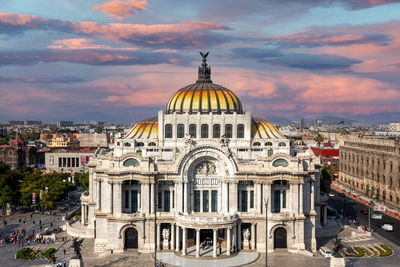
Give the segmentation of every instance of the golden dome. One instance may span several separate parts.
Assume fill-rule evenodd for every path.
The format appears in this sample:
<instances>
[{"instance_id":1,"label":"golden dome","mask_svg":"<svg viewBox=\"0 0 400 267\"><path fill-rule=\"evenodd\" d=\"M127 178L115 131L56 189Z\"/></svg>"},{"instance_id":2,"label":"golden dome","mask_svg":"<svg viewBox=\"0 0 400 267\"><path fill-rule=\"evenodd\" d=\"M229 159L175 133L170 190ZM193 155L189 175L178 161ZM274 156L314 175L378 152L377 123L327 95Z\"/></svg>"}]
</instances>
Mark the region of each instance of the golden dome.
<instances>
[{"instance_id":1,"label":"golden dome","mask_svg":"<svg viewBox=\"0 0 400 267\"><path fill-rule=\"evenodd\" d=\"M171 114L175 112L180 113L188 112L189 113L210 113L210 112L219 114L222 113L235 113L242 114L243 112L241 103L237 96L230 90L217 84L214 84L210 78L211 74L211 68L207 66L206 59L208 53L201 53L203 60L202 66L199 67L198 73L199 77L195 84L189 85L178 90L169 100L166 109L166 113Z\"/></svg>"},{"instance_id":2,"label":"golden dome","mask_svg":"<svg viewBox=\"0 0 400 267\"><path fill-rule=\"evenodd\" d=\"M275 126L268 122L262 119L254 117L252 117L251 132L252 138L273 139L285 139L285 137Z\"/></svg>"},{"instance_id":3,"label":"golden dome","mask_svg":"<svg viewBox=\"0 0 400 267\"><path fill-rule=\"evenodd\" d=\"M129 131L125 136L124 138L128 138L147 139L157 139L158 137L158 118L156 117L151 117L153 118L146 119L142 121L135 124Z\"/></svg>"}]
</instances>

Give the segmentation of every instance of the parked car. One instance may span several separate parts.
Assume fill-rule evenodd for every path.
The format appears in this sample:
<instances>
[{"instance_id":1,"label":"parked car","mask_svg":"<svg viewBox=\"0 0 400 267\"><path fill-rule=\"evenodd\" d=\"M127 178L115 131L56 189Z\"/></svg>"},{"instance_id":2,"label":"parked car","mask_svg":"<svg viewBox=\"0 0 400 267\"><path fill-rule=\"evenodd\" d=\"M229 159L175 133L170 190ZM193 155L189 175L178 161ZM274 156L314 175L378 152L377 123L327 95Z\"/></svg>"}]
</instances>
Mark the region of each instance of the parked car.
<instances>
[{"instance_id":1,"label":"parked car","mask_svg":"<svg viewBox=\"0 0 400 267\"><path fill-rule=\"evenodd\" d=\"M321 247L319 250L320 253L325 257L331 257L332 255L332 254L331 250L326 247Z\"/></svg>"},{"instance_id":2,"label":"parked car","mask_svg":"<svg viewBox=\"0 0 400 267\"><path fill-rule=\"evenodd\" d=\"M382 214L373 214L371 217L374 219L382 219Z\"/></svg>"},{"instance_id":3,"label":"parked car","mask_svg":"<svg viewBox=\"0 0 400 267\"><path fill-rule=\"evenodd\" d=\"M332 193L329 193L330 198L331 197L332 197L336 196Z\"/></svg>"},{"instance_id":4,"label":"parked car","mask_svg":"<svg viewBox=\"0 0 400 267\"><path fill-rule=\"evenodd\" d=\"M391 224L386 223L382 225L381 228L386 231L393 231L393 225Z\"/></svg>"}]
</instances>

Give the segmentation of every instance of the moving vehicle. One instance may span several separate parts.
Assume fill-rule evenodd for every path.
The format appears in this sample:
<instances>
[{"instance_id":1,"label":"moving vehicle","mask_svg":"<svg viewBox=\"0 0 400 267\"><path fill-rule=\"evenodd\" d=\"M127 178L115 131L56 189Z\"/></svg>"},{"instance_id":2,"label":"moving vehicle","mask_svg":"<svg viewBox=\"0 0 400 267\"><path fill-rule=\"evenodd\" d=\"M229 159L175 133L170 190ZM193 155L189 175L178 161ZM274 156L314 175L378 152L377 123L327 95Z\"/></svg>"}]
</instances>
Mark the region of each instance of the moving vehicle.
<instances>
[{"instance_id":1,"label":"moving vehicle","mask_svg":"<svg viewBox=\"0 0 400 267\"><path fill-rule=\"evenodd\" d=\"M393 225L391 224L386 223L382 225L381 228L386 231L393 231Z\"/></svg>"},{"instance_id":2,"label":"moving vehicle","mask_svg":"<svg viewBox=\"0 0 400 267\"><path fill-rule=\"evenodd\" d=\"M326 247L321 247L319 250L320 253L325 257L331 257L332 255L332 254L331 250Z\"/></svg>"},{"instance_id":3,"label":"moving vehicle","mask_svg":"<svg viewBox=\"0 0 400 267\"><path fill-rule=\"evenodd\" d=\"M332 193L329 193L330 198L331 197L332 197L336 196Z\"/></svg>"}]
</instances>

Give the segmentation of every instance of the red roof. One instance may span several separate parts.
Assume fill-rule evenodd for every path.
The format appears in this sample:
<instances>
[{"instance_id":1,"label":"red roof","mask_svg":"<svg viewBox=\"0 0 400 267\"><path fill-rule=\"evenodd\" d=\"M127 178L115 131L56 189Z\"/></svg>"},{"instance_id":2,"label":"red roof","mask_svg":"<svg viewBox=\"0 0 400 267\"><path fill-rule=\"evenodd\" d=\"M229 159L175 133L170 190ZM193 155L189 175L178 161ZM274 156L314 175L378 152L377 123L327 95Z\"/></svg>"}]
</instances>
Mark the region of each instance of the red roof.
<instances>
[{"instance_id":1,"label":"red roof","mask_svg":"<svg viewBox=\"0 0 400 267\"><path fill-rule=\"evenodd\" d=\"M23 140L19 138L15 139L14 138L11 142L13 143L11 144L24 144Z\"/></svg>"},{"instance_id":2,"label":"red roof","mask_svg":"<svg viewBox=\"0 0 400 267\"><path fill-rule=\"evenodd\" d=\"M316 156L320 156L326 158L339 157L339 149L331 149L333 148L323 149L319 148L311 147L311 149L314 153Z\"/></svg>"},{"instance_id":3,"label":"red roof","mask_svg":"<svg viewBox=\"0 0 400 267\"><path fill-rule=\"evenodd\" d=\"M323 144L324 149L325 148L332 147L331 143L330 142L326 142L324 143Z\"/></svg>"}]
</instances>

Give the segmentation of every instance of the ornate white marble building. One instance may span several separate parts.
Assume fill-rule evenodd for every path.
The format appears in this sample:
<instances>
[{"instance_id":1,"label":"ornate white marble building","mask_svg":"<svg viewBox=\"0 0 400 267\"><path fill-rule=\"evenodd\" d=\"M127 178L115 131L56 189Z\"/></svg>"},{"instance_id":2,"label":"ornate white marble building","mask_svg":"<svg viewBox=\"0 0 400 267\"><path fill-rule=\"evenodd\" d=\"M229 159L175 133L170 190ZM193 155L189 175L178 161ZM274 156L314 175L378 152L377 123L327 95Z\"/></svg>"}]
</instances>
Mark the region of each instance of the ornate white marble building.
<instances>
[{"instance_id":1,"label":"ornate white marble building","mask_svg":"<svg viewBox=\"0 0 400 267\"><path fill-rule=\"evenodd\" d=\"M214 257L219 256L219 245L226 254L243 249L248 250L265 251L266 241L270 252L277 248L285 248L294 252L316 251L316 230L319 226L319 159L312 156L295 157L291 140L285 138L270 122L251 116L250 111L244 112L240 101L232 91L212 82L210 78L211 71L206 62L206 55L202 54L203 62L199 69L197 82L178 90L169 100L165 111L159 111L158 116L139 122L122 138L115 140L115 148L97 154L90 162L89 169L90 176L89 192L82 195L82 222L95 240L94 250L99 252L110 250L117 253L133 247L142 252L152 252L156 245L159 250L175 250L186 256L188 247L196 247L196 256L200 256L200 246L206 239L211 245Z\"/></svg>"}]
</instances>

